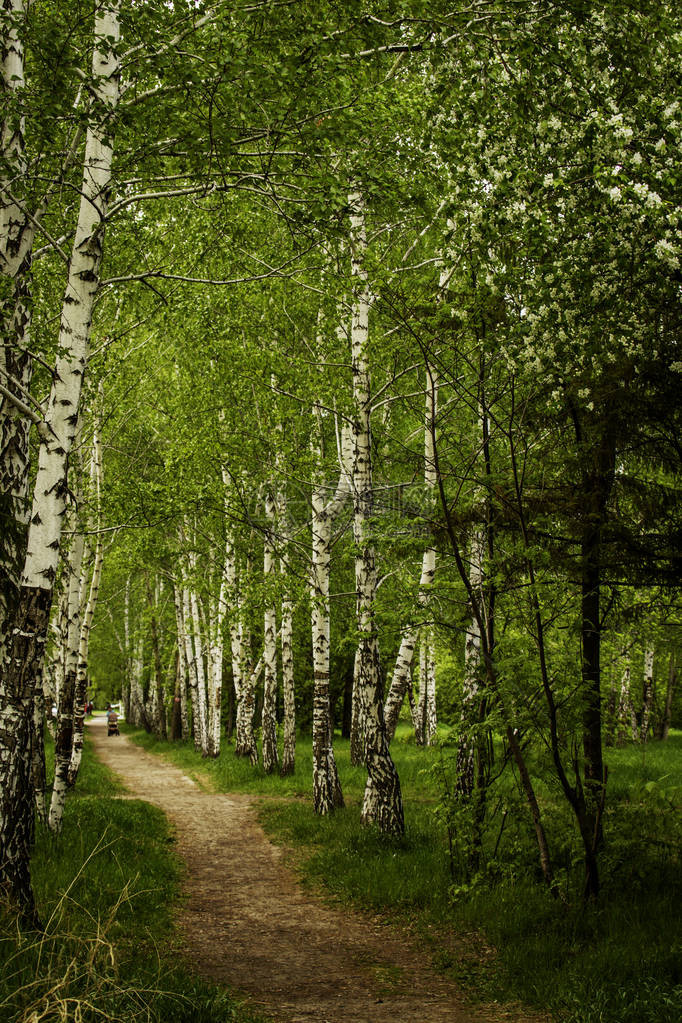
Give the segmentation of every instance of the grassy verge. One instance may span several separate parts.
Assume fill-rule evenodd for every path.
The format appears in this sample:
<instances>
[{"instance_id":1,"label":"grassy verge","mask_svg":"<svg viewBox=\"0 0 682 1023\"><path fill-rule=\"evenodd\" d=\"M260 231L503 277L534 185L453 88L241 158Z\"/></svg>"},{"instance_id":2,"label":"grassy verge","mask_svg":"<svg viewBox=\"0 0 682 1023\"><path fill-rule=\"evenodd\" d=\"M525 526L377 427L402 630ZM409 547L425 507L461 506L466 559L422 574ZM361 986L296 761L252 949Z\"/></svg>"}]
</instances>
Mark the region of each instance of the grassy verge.
<instances>
[{"instance_id":1,"label":"grassy verge","mask_svg":"<svg viewBox=\"0 0 682 1023\"><path fill-rule=\"evenodd\" d=\"M164 814L142 801L110 798L123 793L115 778L86 750L77 787L67 800L62 831L57 838L39 827L32 864L32 879L44 933L22 934L11 915L0 916L0 1019L5 1023L62 1023L66 1021L134 1023L246 1023L257 1019L236 1005L225 992L201 981L179 966L173 954L174 934L172 915L178 898L180 869Z\"/></svg>"},{"instance_id":2,"label":"grassy verge","mask_svg":"<svg viewBox=\"0 0 682 1023\"><path fill-rule=\"evenodd\" d=\"M271 835L304 853L298 860L303 881L319 886L338 899L401 918L431 944L435 963L478 998L515 999L550 1012L563 1023L677 1023L682 1016L682 871L682 733L673 733L668 742L608 751L610 774L606 822L606 848L602 858L603 897L597 906L584 906L577 895L582 881L580 848L572 827L548 780L537 779L565 903L552 899L538 883L530 830L523 822L499 830L500 813L490 844L499 843L485 870L463 884L452 877L447 838L435 812L439 790L432 771L441 754L417 749L404 740L391 747L403 783L407 828L405 838L392 842L360 826L358 810L365 779L364 770L350 767L347 744L339 740L335 750L348 807L331 818L317 819L310 806L310 740L300 739L294 778L268 777L234 757L228 747L217 761L202 760L188 744L165 744L136 731L134 741L166 756L219 791L248 791L272 797L261 804L261 819ZM496 796L501 806L519 798L511 783Z\"/></svg>"}]
</instances>

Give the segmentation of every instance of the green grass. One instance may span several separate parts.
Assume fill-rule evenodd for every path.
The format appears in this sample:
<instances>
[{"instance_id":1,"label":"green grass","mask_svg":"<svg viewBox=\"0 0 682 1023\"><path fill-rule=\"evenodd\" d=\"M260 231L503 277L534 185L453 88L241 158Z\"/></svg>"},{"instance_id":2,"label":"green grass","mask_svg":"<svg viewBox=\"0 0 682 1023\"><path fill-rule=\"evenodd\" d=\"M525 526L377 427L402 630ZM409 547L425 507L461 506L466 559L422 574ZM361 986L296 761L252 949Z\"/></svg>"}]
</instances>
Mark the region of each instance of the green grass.
<instances>
[{"instance_id":1,"label":"green grass","mask_svg":"<svg viewBox=\"0 0 682 1023\"><path fill-rule=\"evenodd\" d=\"M0 917L0 1019L5 1023L63 1023L74 1020L90 1023L115 1020L124 1023L246 1023L257 1018L242 1009L222 990L198 979L177 962L173 918L179 896L180 866L166 819L160 810L142 801L111 798L123 793L118 781L93 756L87 745L76 790L67 799L62 830L58 838L39 827L32 862L32 880L44 933L22 933L11 913Z\"/></svg>"},{"instance_id":2,"label":"green grass","mask_svg":"<svg viewBox=\"0 0 682 1023\"><path fill-rule=\"evenodd\" d=\"M148 751L163 755L199 781L210 785L218 791L240 791L265 796L310 798L312 794L312 742L310 736L298 736L295 774L282 779L278 774L266 775L260 764L254 769L247 760L234 756L234 746L224 743L219 759L203 758L196 753L191 742L167 742L123 722L120 727L133 741ZM425 797L435 798L437 789L428 774L428 768L438 757L437 751L420 749L407 740L408 730L402 725L391 748L399 768L404 798L422 801ZM351 767L348 741L337 738L335 742L335 754L343 786L344 796L353 801L361 801L366 779L365 767Z\"/></svg>"},{"instance_id":3,"label":"green grass","mask_svg":"<svg viewBox=\"0 0 682 1023\"><path fill-rule=\"evenodd\" d=\"M435 812L438 790L433 769L439 762L440 752L419 750L401 734L391 748L404 788L406 836L393 841L360 826L358 809L365 781L365 770L350 767L347 743L337 738L335 747L347 808L322 820L311 811L311 740L299 739L295 777L266 776L235 757L228 746L217 761L204 760L187 744L165 744L136 731L133 740L168 757L221 791L245 791L267 796L260 808L261 821L275 840L293 846L302 880L333 897L402 920L431 944L435 964L478 998L519 1001L550 1012L561 1023L678 1023L682 1016L682 813L682 732L673 732L667 742L607 751L609 778L605 823L606 846L601 861L603 892L600 904L584 906L579 896L583 881L580 842L550 778L536 778L564 902L551 897L538 882L532 834L517 790L509 775L494 794L499 808L486 839L493 847L499 836L503 804L521 810L504 828L496 856L474 878L451 877L446 833Z\"/></svg>"}]
</instances>

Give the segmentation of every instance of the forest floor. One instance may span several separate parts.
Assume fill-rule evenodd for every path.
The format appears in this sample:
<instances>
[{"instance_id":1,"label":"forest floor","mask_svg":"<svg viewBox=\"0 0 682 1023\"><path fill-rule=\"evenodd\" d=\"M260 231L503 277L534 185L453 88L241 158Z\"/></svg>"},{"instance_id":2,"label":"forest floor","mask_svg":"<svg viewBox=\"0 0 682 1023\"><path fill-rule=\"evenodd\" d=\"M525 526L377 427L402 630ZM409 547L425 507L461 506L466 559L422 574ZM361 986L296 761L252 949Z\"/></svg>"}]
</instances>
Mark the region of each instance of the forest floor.
<instances>
[{"instance_id":1,"label":"forest floor","mask_svg":"<svg viewBox=\"0 0 682 1023\"><path fill-rule=\"evenodd\" d=\"M228 795L207 791L163 758L147 753L122 736L107 738L104 717L96 717L87 724L97 756L118 775L131 794L159 806L172 823L178 852L186 867L183 886L184 897L177 919L183 950L189 966L202 976L243 995L250 1006L285 1023L489 1023L538 1021L541 1017L517 1008L497 1005L467 1005L461 991L433 970L428 952L418 948L405 933L385 919L334 906L303 890L280 847L271 843L258 823L255 797L239 793Z\"/></svg>"}]
</instances>

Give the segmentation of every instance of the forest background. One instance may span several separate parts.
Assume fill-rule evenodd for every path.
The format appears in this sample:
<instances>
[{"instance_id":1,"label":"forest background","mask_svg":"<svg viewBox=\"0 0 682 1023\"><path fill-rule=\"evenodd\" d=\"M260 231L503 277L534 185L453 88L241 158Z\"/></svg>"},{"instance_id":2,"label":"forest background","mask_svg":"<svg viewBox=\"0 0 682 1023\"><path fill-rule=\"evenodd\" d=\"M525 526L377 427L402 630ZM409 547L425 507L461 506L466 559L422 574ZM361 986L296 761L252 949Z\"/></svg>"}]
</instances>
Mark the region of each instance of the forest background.
<instances>
[{"instance_id":1,"label":"forest background","mask_svg":"<svg viewBox=\"0 0 682 1023\"><path fill-rule=\"evenodd\" d=\"M400 779L390 747L400 713L420 747L439 743L439 757L428 755L453 897L516 869L529 873L558 901L598 903L618 882L612 852L633 822L610 788L605 747L661 739L682 719L676 686L680 617L680 62L682 27L674 4L588 2L358 3L9 3L2 10L3 119L0 164L3 342L0 370L0 470L2 481L0 744L0 880L28 922L37 918L29 874L35 815L56 834L81 763L84 697L122 700L127 719L162 737L188 738L204 757L233 756L225 741L266 774L294 770L297 734L312 732L313 806L324 817L343 805L334 730L349 738L351 763L367 766L362 822L397 841L406 829ZM663 877L679 858L679 794L658 781L645 797L662 811L646 822L665 867L636 852L645 875ZM48 800L43 743L45 708L57 705L55 779Z\"/></svg>"}]
</instances>

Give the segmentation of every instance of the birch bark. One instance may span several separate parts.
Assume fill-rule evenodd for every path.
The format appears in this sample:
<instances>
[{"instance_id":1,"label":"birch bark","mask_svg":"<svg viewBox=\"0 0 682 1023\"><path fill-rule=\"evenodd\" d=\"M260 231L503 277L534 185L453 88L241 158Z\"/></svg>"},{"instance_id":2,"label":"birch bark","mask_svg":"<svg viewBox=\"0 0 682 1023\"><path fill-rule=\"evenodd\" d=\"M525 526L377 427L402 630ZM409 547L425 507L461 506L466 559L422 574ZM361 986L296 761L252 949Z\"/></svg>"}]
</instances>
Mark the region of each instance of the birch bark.
<instances>
[{"instance_id":1,"label":"birch bark","mask_svg":"<svg viewBox=\"0 0 682 1023\"><path fill-rule=\"evenodd\" d=\"M125 721L132 721L131 712L131 687L130 683L131 671L131 652L130 629L130 575L126 579L124 599L124 635L123 639L124 645L125 675L122 688L122 698Z\"/></svg>"},{"instance_id":2,"label":"birch bark","mask_svg":"<svg viewBox=\"0 0 682 1023\"><path fill-rule=\"evenodd\" d=\"M630 684L631 670L629 657L626 650L623 650L622 655L624 662L622 671L620 689L616 713L615 730L614 728L616 744L620 745L624 742L627 734L628 726L632 729L631 716L631 707Z\"/></svg>"},{"instance_id":3,"label":"birch bark","mask_svg":"<svg viewBox=\"0 0 682 1023\"><path fill-rule=\"evenodd\" d=\"M131 662L131 679L130 683L132 720L135 725L144 727L147 732L151 731L146 710L142 683L144 667L144 639L141 629L136 639Z\"/></svg>"},{"instance_id":4,"label":"birch bark","mask_svg":"<svg viewBox=\"0 0 682 1023\"><path fill-rule=\"evenodd\" d=\"M189 725L187 705L187 676L188 672L187 653L187 641L182 609L182 600L179 586L174 582L173 589L177 636L178 661L177 668L177 693L180 703L181 737L185 740L189 734Z\"/></svg>"},{"instance_id":5,"label":"birch bark","mask_svg":"<svg viewBox=\"0 0 682 1023\"><path fill-rule=\"evenodd\" d=\"M48 819L49 828L54 832L60 831L68 783L68 775L73 743L74 709L79 642L81 627L81 601L82 567L84 548L84 534L77 529L73 538L67 563L69 575L64 673L63 683L58 706L58 724L55 745L55 773Z\"/></svg>"},{"instance_id":6,"label":"birch bark","mask_svg":"<svg viewBox=\"0 0 682 1023\"><path fill-rule=\"evenodd\" d=\"M404 631L396 660L391 684L384 708L387 737L389 742L393 739L404 697L411 683L412 662L420 628L413 625ZM430 501L435 488L434 447L434 434L437 409L437 377L434 371L427 368L426 381L426 404L424 446L425 460L424 474L425 486ZM429 603L429 596L435 576L436 557L434 548L427 548L423 554L417 602L423 619ZM425 682L421 739L425 738L427 719L432 721L435 713L435 669L433 673L433 681L429 683L430 675L426 666L430 662L427 656L423 676ZM430 647L427 622L421 622L422 642ZM429 704L433 703L433 713L428 712ZM430 690L433 694L429 700Z\"/></svg>"},{"instance_id":7,"label":"birch bark","mask_svg":"<svg viewBox=\"0 0 682 1023\"><path fill-rule=\"evenodd\" d=\"M209 668L211 679L210 694L208 752L211 757L219 757L221 742L221 716L223 677L224 623L227 610L227 598L229 582L229 574L228 563L231 545L228 539L226 543L225 554L221 570L219 595L215 606L211 607L209 634Z\"/></svg>"},{"instance_id":8,"label":"birch bark","mask_svg":"<svg viewBox=\"0 0 682 1023\"><path fill-rule=\"evenodd\" d=\"M645 649L644 662L643 699L640 734L639 738L642 743L646 743L648 737L650 716L653 700L653 678L654 650L653 646L649 646Z\"/></svg>"},{"instance_id":9,"label":"birch bark","mask_svg":"<svg viewBox=\"0 0 682 1023\"><path fill-rule=\"evenodd\" d=\"M0 257L0 317L2 325L2 343L0 349L0 383L5 391L0 397L0 493L7 505L3 510L4 531L0 543L0 660L7 656L11 623L17 603L21 566L25 552L26 530L28 524L29 446L30 420L13 399L24 402L31 380L30 333L30 270L34 231L33 225L12 194L20 187L26 171L25 138L25 119L22 108L25 79L22 33L26 16L24 0L7 0L0 11L0 69L3 101L2 122L0 133Z\"/></svg>"},{"instance_id":10,"label":"birch bark","mask_svg":"<svg viewBox=\"0 0 682 1023\"><path fill-rule=\"evenodd\" d=\"M313 669L314 684L313 695L313 799L315 812L324 815L343 805L343 797L333 750L329 690L330 666L330 602L329 598L332 522L351 493L350 474L352 470L349 431L345 429L339 448L340 476L332 500L327 500L327 492L318 470L314 468L312 498L312 569L311 592ZM318 435L313 454L317 463L321 462L321 411L317 405L314 410L314 422Z\"/></svg>"},{"instance_id":11,"label":"birch bark","mask_svg":"<svg viewBox=\"0 0 682 1023\"><path fill-rule=\"evenodd\" d=\"M237 618L231 622L231 642L233 671L237 704L235 755L248 758L254 767L258 762L258 754L253 725L255 706L255 688L262 666L262 659L254 670L251 652L251 635L245 619L242 598L243 594L239 590L237 582L236 561L233 560L230 575L233 580ZM245 574L249 575L249 557ZM232 551L234 559L234 545Z\"/></svg>"},{"instance_id":12,"label":"birch bark","mask_svg":"<svg viewBox=\"0 0 682 1023\"><path fill-rule=\"evenodd\" d=\"M153 664L153 679L150 683L150 687L148 719L155 733L163 739L167 738L164 685L160 649L157 615L159 587L158 579L152 592L147 573L145 572L144 578L150 617L150 628Z\"/></svg>"},{"instance_id":13,"label":"birch bark","mask_svg":"<svg viewBox=\"0 0 682 1023\"><path fill-rule=\"evenodd\" d=\"M94 494L96 509L96 514L91 521L91 526L95 528L95 541L94 560L87 600L82 617L79 641L77 668L76 691L74 705L74 728L71 758L68 773L68 784L71 788L76 782L82 757L84 724L84 706L87 692L88 676L88 656L91 627L98 599L103 561L103 541L101 526L102 451L98 425L94 424L91 481L94 485Z\"/></svg>"},{"instance_id":14,"label":"birch bark","mask_svg":"<svg viewBox=\"0 0 682 1023\"><path fill-rule=\"evenodd\" d=\"M6 506L6 522L16 523L16 530L6 529L0 541L0 892L20 906L27 921L36 919L28 866L33 834L33 800L30 755L31 736L35 731L32 702L37 689L32 664L42 656L44 642L37 645L33 636L19 648L21 661L13 660L12 626L20 597L19 580L25 549L28 505L29 421L11 399L29 389L31 374L31 360L29 352L30 309L29 279L33 233L31 224L7 192L22 180L25 170L25 121L21 107L25 84L22 33L25 16L24 0L9 0L0 10L0 71L2 78L2 121L0 140L3 172L0 178L0 267L2 346L0 350L0 382L8 392L0 401L0 493ZM47 629L49 610L41 607L35 609L42 626Z\"/></svg>"},{"instance_id":15,"label":"birch bark","mask_svg":"<svg viewBox=\"0 0 682 1023\"><path fill-rule=\"evenodd\" d=\"M186 585L182 586L182 610L183 632L185 647L185 657L188 675L189 697L189 702L191 710L191 723L190 732L194 742L195 750L200 749L197 732L199 715L198 704L196 661L195 651L191 633L191 616L189 591Z\"/></svg>"},{"instance_id":16,"label":"birch bark","mask_svg":"<svg viewBox=\"0 0 682 1023\"><path fill-rule=\"evenodd\" d=\"M480 629L476 617L472 614L465 638L463 691L456 764L457 775L456 786L458 794L465 798L471 797L474 787L475 741L472 737L472 727L474 723L476 705L480 689L481 651L481 638ZM471 588L484 615L486 606L483 585L484 536L479 528L472 533L469 573Z\"/></svg>"},{"instance_id":17,"label":"birch bark","mask_svg":"<svg viewBox=\"0 0 682 1023\"><path fill-rule=\"evenodd\" d=\"M282 670L283 704L284 717L283 722L283 752L280 772L283 777L293 774L295 769L296 729L293 641L293 610L294 606L287 577L288 572L287 559L289 548L289 526L286 492L282 484L278 497L278 516L282 537L283 555L280 559L280 571L283 581L283 592L281 608L281 648Z\"/></svg>"},{"instance_id":18,"label":"birch bark","mask_svg":"<svg viewBox=\"0 0 682 1023\"><path fill-rule=\"evenodd\" d=\"M188 593L192 627L192 634L191 638L194 649L194 675L196 684L195 715L195 748L206 756L208 747L207 706L206 699L206 682L204 660L204 649L197 592L192 588ZM196 569L196 558L192 554L191 559L191 568Z\"/></svg>"},{"instance_id":19,"label":"birch bark","mask_svg":"<svg viewBox=\"0 0 682 1023\"><path fill-rule=\"evenodd\" d=\"M62 309L57 359L45 418L50 427L42 436L27 542L27 551L19 589L9 657L0 686L0 884L32 915L33 901L27 872L32 832L32 804L29 775L30 710L32 697L42 672L49 615L58 560L62 524L66 507L66 480L68 460L77 423L82 380L87 364L92 317L98 286L106 212L111 179L113 120L118 102L120 61L117 51L119 28L117 0L108 0L97 7L95 18L89 125L87 130L79 212Z\"/></svg>"},{"instance_id":20,"label":"birch bark","mask_svg":"<svg viewBox=\"0 0 682 1023\"><path fill-rule=\"evenodd\" d=\"M263 767L266 774L271 773L276 769L278 762L276 708L277 684L276 612L273 593L275 568L274 545L275 505L274 500L269 491L265 498L265 507L266 529L264 537L264 578L265 600L264 623L264 676L262 722L262 745Z\"/></svg>"},{"instance_id":21,"label":"birch bark","mask_svg":"<svg viewBox=\"0 0 682 1023\"><path fill-rule=\"evenodd\" d=\"M371 399L368 334L370 298L365 265L366 239L363 197L358 191L349 196L351 228L351 258L353 282L353 296L351 330L351 351L353 378L353 438L354 442L352 480L354 506L355 572L357 597L358 655L358 693L361 710L365 758L368 775L362 810L362 823L376 825L383 833L404 834L404 816L399 778L389 751L383 715L383 690L378 640L374 615L374 604L377 582L375 555L370 526L373 507L373 490L370 417Z\"/></svg>"}]
</instances>

